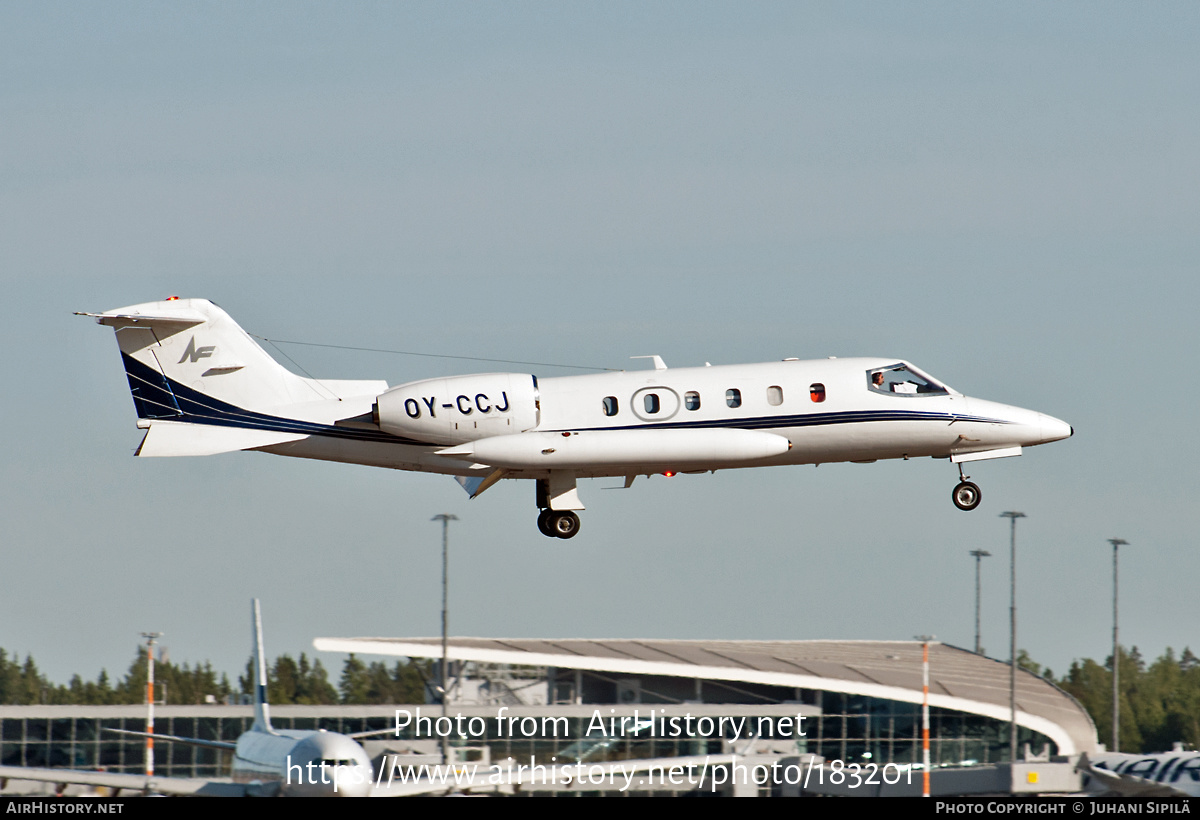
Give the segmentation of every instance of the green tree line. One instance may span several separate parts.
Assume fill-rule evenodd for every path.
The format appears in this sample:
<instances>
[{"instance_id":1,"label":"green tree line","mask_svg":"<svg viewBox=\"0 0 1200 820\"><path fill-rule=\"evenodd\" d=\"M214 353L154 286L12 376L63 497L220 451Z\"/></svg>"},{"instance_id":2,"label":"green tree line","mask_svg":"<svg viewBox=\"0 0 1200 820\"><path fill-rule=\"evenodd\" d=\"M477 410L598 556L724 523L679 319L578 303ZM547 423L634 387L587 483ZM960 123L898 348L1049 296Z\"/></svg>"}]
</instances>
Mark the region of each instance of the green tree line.
<instances>
[{"instance_id":1,"label":"green tree line","mask_svg":"<svg viewBox=\"0 0 1200 820\"><path fill-rule=\"evenodd\" d=\"M1200 749L1200 661L1188 647L1177 658L1171 648L1148 666L1135 645L1131 650L1119 649L1119 701L1120 751L1133 753L1170 751L1174 743L1181 742L1189 749ZM1102 665L1090 659L1073 662L1065 677L1055 682L1079 701L1093 718L1101 742L1110 743L1112 728L1112 656Z\"/></svg>"},{"instance_id":2,"label":"green tree line","mask_svg":"<svg viewBox=\"0 0 1200 820\"><path fill-rule=\"evenodd\" d=\"M1149 753L1170 751L1175 743L1183 743L1187 749L1200 749L1200 661L1188 647L1178 658L1171 648L1148 666L1136 646L1131 649L1120 648L1119 684L1120 734L1120 751L1127 753ZM1096 727L1099 741L1107 745L1112 742L1112 656L1107 657L1102 665L1091 659L1075 660L1064 677L1057 679L1050 670L1034 662L1024 650L1019 650L1017 660L1020 667L1044 678L1070 694L1086 709Z\"/></svg>"},{"instance_id":3,"label":"green tree line","mask_svg":"<svg viewBox=\"0 0 1200 820\"><path fill-rule=\"evenodd\" d=\"M284 653L268 665L268 700L273 704L347 704L424 703L425 682L430 676L429 662L408 660L389 666L381 661L368 664L350 654L335 687L320 659L310 661L303 652L297 660ZM66 685L51 683L38 669L31 655L22 660L0 648L0 705L56 704L67 705L144 704L147 680L147 658L145 646L139 648L123 679L114 682L103 669L94 681L85 681L76 673ZM193 666L155 661L155 701L173 704L202 704L212 699L222 704L252 694L252 658L234 688L226 674L218 675L209 662Z\"/></svg>"}]
</instances>

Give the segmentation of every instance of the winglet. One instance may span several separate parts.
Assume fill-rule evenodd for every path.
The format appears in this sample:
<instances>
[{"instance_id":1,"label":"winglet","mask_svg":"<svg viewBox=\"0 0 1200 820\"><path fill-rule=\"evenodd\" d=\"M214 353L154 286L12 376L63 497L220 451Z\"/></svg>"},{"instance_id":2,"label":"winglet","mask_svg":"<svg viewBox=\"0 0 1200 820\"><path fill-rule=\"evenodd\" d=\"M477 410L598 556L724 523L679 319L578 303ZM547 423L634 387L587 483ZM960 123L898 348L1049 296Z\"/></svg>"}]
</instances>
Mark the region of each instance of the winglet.
<instances>
[{"instance_id":1,"label":"winglet","mask_svg":"<svg viewBox=\"0 0 1200 820\"><path fill-rule=\"evenodd\" d=\"M259 731L273 733L269 716L269 705L267 701L267 677L259 599L252 599L252 640L254 671L255 678L254 685L254 710L255 719L253 729Z\"/></svg>"}]
</instances>

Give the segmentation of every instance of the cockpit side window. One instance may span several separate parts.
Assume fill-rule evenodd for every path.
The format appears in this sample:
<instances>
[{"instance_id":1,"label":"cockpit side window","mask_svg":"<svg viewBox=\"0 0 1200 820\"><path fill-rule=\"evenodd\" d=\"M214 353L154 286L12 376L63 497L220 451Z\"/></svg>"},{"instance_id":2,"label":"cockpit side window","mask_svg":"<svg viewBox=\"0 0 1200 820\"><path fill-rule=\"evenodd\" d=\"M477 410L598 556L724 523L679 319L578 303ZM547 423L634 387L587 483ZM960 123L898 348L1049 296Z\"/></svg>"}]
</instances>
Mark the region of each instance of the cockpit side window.
<instances>
[{"instance_id":1,"label":"cockpit side window","mask_svg":"<svg viewBox=\"0 0 1200 820\"><path fill-rule=\"evenodd\" d=\"M946 388L931 378L920 373L910 366L902 363L867 371L868 388L874 392L892 395L914 396L925 395L946 395L948 392Z\"/></svg>"}]
</instances>

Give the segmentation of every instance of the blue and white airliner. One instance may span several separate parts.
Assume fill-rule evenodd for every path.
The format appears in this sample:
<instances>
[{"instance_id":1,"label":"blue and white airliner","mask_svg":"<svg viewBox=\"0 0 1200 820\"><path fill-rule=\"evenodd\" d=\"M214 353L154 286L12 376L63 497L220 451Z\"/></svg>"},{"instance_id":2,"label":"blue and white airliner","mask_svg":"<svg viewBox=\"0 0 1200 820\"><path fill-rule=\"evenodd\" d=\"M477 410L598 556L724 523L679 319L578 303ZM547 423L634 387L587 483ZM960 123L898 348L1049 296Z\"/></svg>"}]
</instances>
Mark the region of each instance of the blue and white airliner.
<instances>
[{"instance_id":1,"label":"blue and white airliner","mask_svg":"<svg viewBox=\"0 0 1200 820\"><path fill-rule=\"evenodd\" d=\"M105 731L156 739L161 742L186 744L224 750L232 754L231 780L217 780L47 768L0 766L0 779L52 782L60 785L75 784L146 794L205 796L370 796L389 793L375 787L371 761L356 738L381 733L370 732L352 736L321 730L277 730L271 725L266 694L267 680L259 601L252 601L253 664L255 669L254 724L234 742L111 729ZM430 792L429 784L416 784L409 792L415 794L421 785Z\"/></svg>"},{"instance_id":2,"label":"blue and white airliner","mask_svg":"<svg viewBox=\"0 0 1200 820\"><path fill-rule=\"evenodd\" d=\"M276 362L220 308L208 300L172 298L88 315L115 329L140 427L146 430L138 456L187 456L246 450L455 476L473 498L502 479L533 479L540 531L547 536L571 538L579 531L579 478L621 477L628 488L638 475L698 473L724 469L924 457L948 459L959 468L952 501L963 511L977 508L981 490L963 474L962 463L1021 455L1022 448L1068 438L1074 431L1066 422L1041 413L963 395L905 361L891 358L840 358L668 369L660 357L651 355L652 369L541 379L531 374L489 373L415 381L391 387L384 381L335 381L297 376Z\"/></svg>"}]
</instances>

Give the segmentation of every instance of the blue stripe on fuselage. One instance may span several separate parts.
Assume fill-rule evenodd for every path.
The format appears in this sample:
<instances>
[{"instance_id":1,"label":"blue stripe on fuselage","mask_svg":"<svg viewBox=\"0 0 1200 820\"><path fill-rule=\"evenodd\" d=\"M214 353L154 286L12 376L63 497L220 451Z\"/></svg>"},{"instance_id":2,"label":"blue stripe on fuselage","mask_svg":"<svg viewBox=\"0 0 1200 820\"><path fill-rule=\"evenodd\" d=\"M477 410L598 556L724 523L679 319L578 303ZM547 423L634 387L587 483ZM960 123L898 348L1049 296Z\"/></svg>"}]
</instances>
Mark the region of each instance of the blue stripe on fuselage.
<instances>
[{"instance_id":1,"label":"blue stripe on fuselage","mask_svg":"<svg viewBox=\"0 0 1200 820\"><path fill-rule=\"evenodd\" d=\"M139 418L154 420L168 420L199 424L322 436L362 441L425 446L435 446L428 443L392 435L384 432L349 428L270 415L247 410L214 398L167 378L159 371L146 365L123 352L122 357Z\"/></svg>"},{"instance_id":2,"label":"blue stripe on fuselage","mask_svg":"<svg viewBox=\"0 0 1200 820\"><path fill-rule=\"evenodd\" d=\"M689 421L672 421L642 424L548 430L544 432L575 432L662 429L777 429L835 425L840 424L896 421L969 422L1011 424L1006 420L969 415L939 412L894 410L862 410L818 413L766 416L736 419L720 419Z\"/></svg>"}]
</instances>

